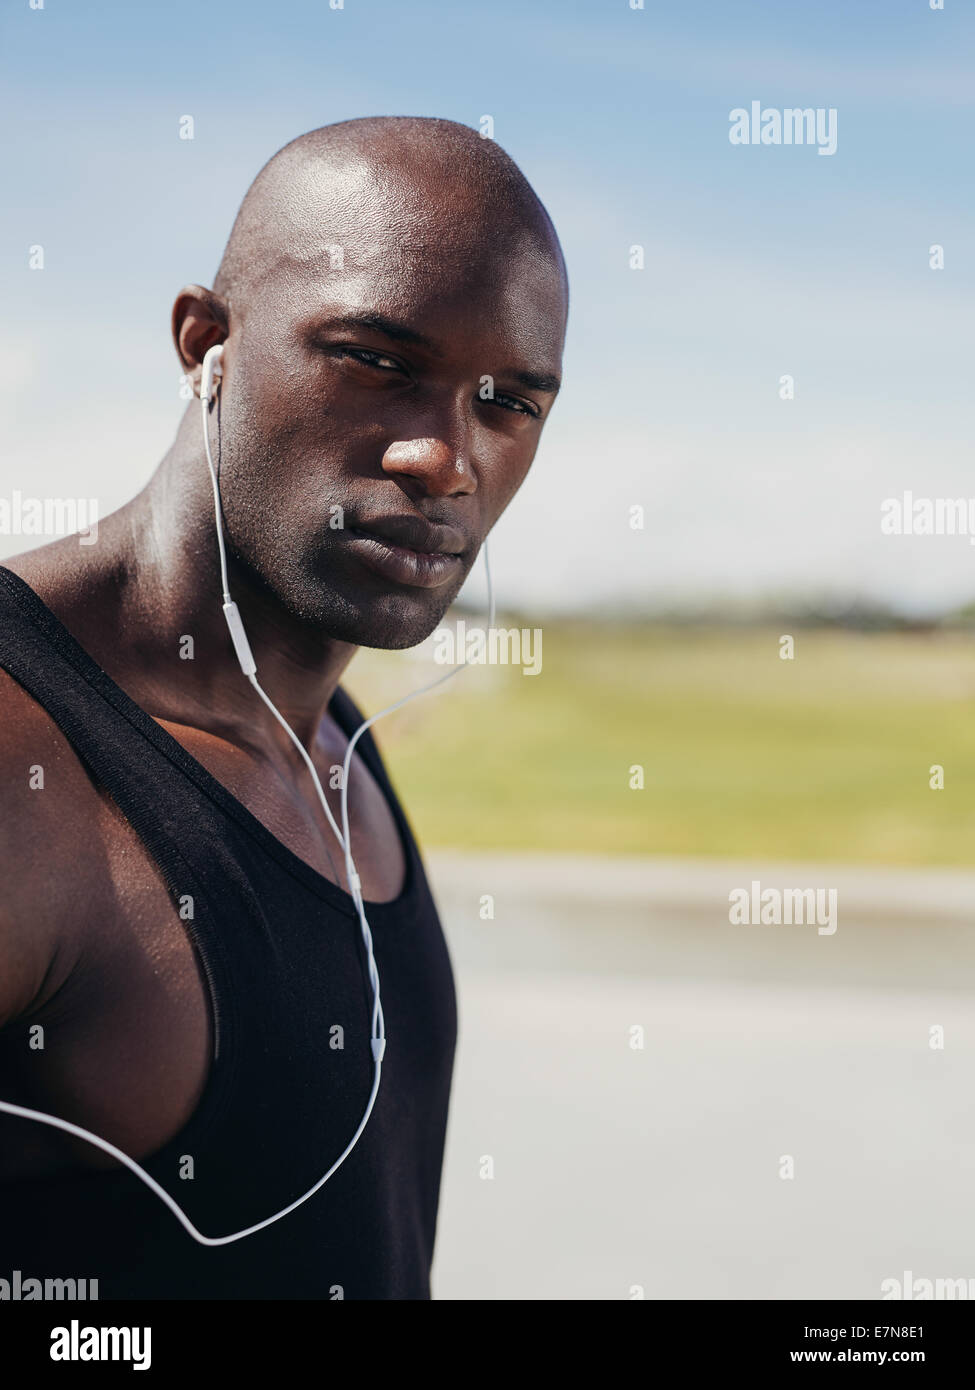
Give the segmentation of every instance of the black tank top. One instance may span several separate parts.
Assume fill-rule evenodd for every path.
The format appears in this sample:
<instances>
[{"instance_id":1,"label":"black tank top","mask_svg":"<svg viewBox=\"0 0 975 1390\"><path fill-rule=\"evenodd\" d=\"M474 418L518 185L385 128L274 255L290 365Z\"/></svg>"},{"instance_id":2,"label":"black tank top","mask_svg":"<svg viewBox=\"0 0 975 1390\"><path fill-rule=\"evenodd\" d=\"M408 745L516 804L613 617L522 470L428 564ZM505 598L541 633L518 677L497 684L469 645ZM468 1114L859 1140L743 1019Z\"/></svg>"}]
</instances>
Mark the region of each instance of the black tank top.
<instances>
[{"instance_id":1,"label":"black tank top","mask_svg":"<svg viewBox=\"0 0 975 1390\"><path fill-rule=\"evenodd\" d=\"M201 1102L182 1131L141 1165L169 1192L202 1234L215 1237L240 1230L282 1209L314 1185L348 1144L363 1114L373 1079L370 1039L371 995L359 925L350 896L296 856L109 678L26 583L0 565L0 665L45 709L134 828L177 902L193 897L193 919L186 922L205 971L215 1020L215 1056ZM263 1231L223 1247L201 1247L141 1180L124 1168L0 1184L0 1278L98 1278L100 1299L428 1299L456 1027L455 995L448 952L416 845L369 731L356 748L390 804L408 861L405 887L396 901L366 906L379 973L388 1042L374 1112L351 1154L315 1197ZM350 698L339 689L329 711L349 736L362 718ZM0 1114L0 1136L35 1122Z\"/></svg>"}]
</instances>

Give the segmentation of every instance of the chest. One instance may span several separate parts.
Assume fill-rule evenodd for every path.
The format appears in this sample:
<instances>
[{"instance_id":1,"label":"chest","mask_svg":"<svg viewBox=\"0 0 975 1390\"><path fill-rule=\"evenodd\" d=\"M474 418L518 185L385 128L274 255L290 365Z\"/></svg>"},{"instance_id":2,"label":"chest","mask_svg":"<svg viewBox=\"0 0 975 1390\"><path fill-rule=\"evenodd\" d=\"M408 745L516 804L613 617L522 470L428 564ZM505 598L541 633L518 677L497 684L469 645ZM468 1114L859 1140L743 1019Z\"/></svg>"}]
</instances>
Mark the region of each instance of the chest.
<instances>
[{"instance_id":1,"label":"chest","mask_svg":"<svg viewBox=\"0 0 975 1390\"><path fill-rule=\"evenodd\" d=\"M97 839L103 849L98 900L90 906L85 967L60 997L45 1027L54 1045L30 1052L26 1038L11 1037L0 1065L5 1090L33 1108L60 1113L139 1158L154 1153L180 1131L195 1111L210 1075L219 1027L211 985L186 923L180 920L164 877L129 822L108 796L99 796L86 812L99 821ZM201 731L163 723L170 734L284 846L311 868L345 889L344 861L306 768L289 769L250 756ZM406 851L394 812L376 780L360 758L353 757L348 799L352 845L366 903L387 903L400 896L407 875ZM40 1126L31 1127L27 1143L9 1149L35 1176L69 1167L110 1167L114 1162L89 1145ZM316 769L336 821L341 825L339 772L345 748L336 744L315 758Z\"/></svg>"},{"instance_id":2,"label":"chest","mask_svg":"<svg viewBox=\"0 0 975 1390\"><path fill-rule=\"evenodd\" d=\"M311 774L295 750L289 758L256 756L206 732L160 721L162 726L284 845L302 861L344 890L347 886L343 853L318 797ZM389 802L361 756L354 754L349 770L348 805L352 849L366 902L388 902L400 896L406 876L406 854L397 822ZM319 781L335 822L341 827L341 783L347 738L334 727L321 737L312 754Z\"/></svg>"}]
</instances>

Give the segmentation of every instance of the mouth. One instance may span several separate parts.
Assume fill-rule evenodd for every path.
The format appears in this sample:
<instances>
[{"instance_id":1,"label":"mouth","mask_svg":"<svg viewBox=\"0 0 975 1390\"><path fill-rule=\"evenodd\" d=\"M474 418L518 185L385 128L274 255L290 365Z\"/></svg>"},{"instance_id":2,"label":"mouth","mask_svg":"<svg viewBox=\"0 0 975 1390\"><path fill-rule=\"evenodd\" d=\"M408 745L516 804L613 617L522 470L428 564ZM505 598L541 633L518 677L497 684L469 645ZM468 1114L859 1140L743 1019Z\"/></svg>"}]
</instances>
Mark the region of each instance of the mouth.
<instances>
[{"instance_id":1,"label":"mouth","mask_svg":"<svg viewBox=\"0 0 975 1390\"><path fill-rule=\"evenodd\" d=\"M389 517L345 527L345 536L361 560L379 576L392 582L418 588L436 588L456 579L462 568L463 537L451 528L432 525L419 518L405 517Z\"/></svg>"}]
</instances>

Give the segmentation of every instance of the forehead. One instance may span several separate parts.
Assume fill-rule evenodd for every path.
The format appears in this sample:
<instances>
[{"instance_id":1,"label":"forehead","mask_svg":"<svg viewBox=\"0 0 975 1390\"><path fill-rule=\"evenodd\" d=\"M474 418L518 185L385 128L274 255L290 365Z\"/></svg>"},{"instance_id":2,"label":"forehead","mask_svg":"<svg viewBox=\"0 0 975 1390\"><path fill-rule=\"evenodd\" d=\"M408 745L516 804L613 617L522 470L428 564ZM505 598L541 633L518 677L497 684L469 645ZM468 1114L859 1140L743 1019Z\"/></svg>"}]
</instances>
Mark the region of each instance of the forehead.
<instances>
[{"instance_id":1,"label":"forehead","mask_svg":"<svg viewBox=\"0 0 975 1390\"><path fill-rule=\"evenodd\" d=\"M265 312L301 323L332 314L348 314L366 305L392 318L407 320L427 336L500 337L518 341L526 351L558 359L565 329L566 295L560 261L543 233L497 211L494 218L468 189L457 189L424 175L414 183L399 170L392 179L369 167L342 169L326 181L308 176L287 200L283 217L271 216L261 229L256 296Z\"/></svg>"}]
</instances>

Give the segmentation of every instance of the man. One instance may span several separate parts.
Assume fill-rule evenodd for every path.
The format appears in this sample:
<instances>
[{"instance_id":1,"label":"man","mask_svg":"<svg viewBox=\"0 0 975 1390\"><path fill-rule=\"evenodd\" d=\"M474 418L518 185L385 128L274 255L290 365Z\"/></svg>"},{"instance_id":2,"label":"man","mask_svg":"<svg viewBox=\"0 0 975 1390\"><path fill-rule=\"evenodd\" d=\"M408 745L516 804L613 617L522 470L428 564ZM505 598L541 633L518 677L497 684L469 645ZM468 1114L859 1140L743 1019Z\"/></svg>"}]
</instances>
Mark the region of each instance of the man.
<instances>
[{"instance_id":1,"label":"man","mask_svg":"<svg viewBox=\"0 0 975 1390\"><path fill-rule=\"evenodd\" d=\"M243 1230L295 1202L340 1157L360 1122L373 1078L365 953L334 838L297 749L242 675L224 624L213 506L198 400L190 403L171 449L142 493L101 523L94 547L66 537L0 567L0 772L4 784L0 940L0 1099L78 1124L139 1162L207 1238ZM190 284L175 301L172 324L177 353L198 395L205 352L222 342L222 382L209 429L221 490L231 592L244 619L262 686L308 751L337 818L336 777L360 715L338 684L357 647L406 648L435 629L530 465L557 390L568 296L563 258L549 218L517 167L494 143L451 121L377 117L329 126L293 140L263 168L243 201L212 290ZM100 1298L428 1298L456 1023L450 961L411 833L368 733L355 748L348 785L351 837L380 973L387 1045L374 1112L350 1155L314 1197L257 1233L218 1248L196 1243L158 1196L107 1152L45 1124L0 1112L0 1276L98 1278ZM122 343L106 370L106 403L140 367Z\"/></svg>"}]
</instances>

